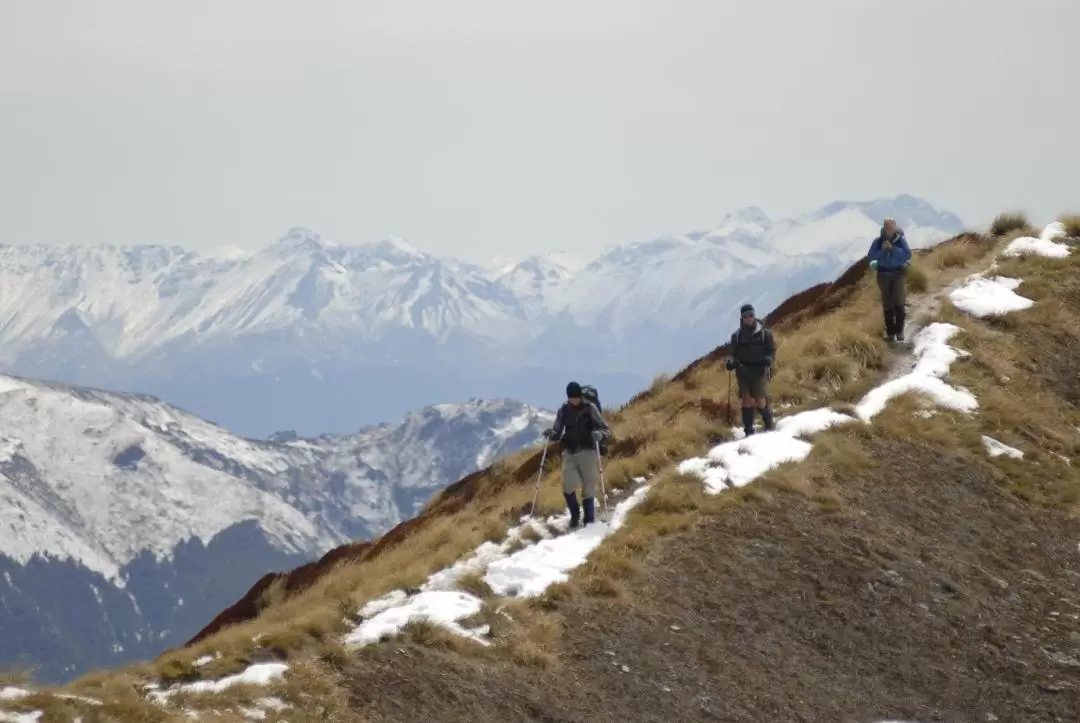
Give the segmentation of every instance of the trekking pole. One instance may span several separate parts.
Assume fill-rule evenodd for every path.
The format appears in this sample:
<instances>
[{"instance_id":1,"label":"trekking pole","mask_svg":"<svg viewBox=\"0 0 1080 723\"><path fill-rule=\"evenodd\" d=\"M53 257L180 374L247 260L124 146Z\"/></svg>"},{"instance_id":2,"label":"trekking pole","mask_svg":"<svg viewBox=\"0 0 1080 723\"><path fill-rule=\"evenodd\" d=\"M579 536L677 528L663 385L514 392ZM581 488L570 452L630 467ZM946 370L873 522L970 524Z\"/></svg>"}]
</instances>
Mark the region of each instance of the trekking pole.
<instances>
[{"instance_id":1,"label":"trekking pole","mask_svg":"<svg viewBox=\"0 0 1080 723\"><path fill-rule=\"evenodd\" d=\"M602 459L600 452L599 441L594 441L597 456L599 471L599 479L601 491L603 508L603 521L608 523L609 519L606 491L604 480L604 473Z\"/></svg>"},{"instance_id":2,"label":"trekking pole","mask_svg":"<svg viewBox=\"0 0 1080 723\"><path fill-rule=\"evenodd\" d=\"M727 399L728 415L729 426L734 426L734 418L732 404L732 378L733 372L729 370L728 383L728 395Z\"/></svg>"},{"instance_id":3,"label":"trekking pole","mask_svg":"<svg viewBox=\"0 0 1080 723\"><path fill-rule=\"evenodd\" d=\"M542 477L543 473L544 465L549 444L549 440L545 440L545 443L540 462L537 479L535 484L534 493L532 504L530 509L529 518L532 518L535 512Z\"/></svg>"}]
</instances>

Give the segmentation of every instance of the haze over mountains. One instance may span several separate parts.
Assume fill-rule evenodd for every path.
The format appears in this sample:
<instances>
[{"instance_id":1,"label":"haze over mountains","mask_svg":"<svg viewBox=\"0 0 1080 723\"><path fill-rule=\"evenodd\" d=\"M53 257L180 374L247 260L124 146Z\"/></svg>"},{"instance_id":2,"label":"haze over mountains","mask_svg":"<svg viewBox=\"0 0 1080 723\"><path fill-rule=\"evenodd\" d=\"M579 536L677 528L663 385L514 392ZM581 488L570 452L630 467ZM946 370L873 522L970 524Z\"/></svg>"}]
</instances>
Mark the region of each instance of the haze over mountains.
<instances>
[{"instance_id":1,"label":"haze over mountains","mask_svg":"<svg viewBox=\"0 0 1080 723\"><path fill-rule=\"evenodd\" d=\"M539 406L555 405L568 378L596 383L607 406L624 401L657 374L709 349L730 332L738 305L749 300L764 312L793 292L828 279L865 252L884 215L894 215L917 247L961 231L962 220L910 195L891 199L834 203L798 218L774 221L757 207L728 213L715 228L614 247L588 263L569 262L566 255L536 256L487 268L426 254L395 238L355 247L333 244L306 229L295 229L258 253L201 254L175 247L149 246L0 246L0 371L70 383L152 394L246 436L262 437L287 428L306 435L351 432L365 425L396 419L414 408L473 397L509 397Z\"/></svg>"},{"instance_id":2,"label":"haze over mountains","mask_svg":"<svg viewBox=\"0 0 1080 723\"><path fill-rule=\"evenodd\" d=\"M154 399L0 376L0 642L0 668L17 663L33 664L40 680L60 680L87 669L153 655L185 640L268 571L299 565L346 541L373 537L415 514L435 491L505 454L535 441L554 415L512 401L500 400L433 406L409 414L398 423L365 429L355 435L298 439L285 434L270 442L252 442Z\"/></svg>"}]
</instances>

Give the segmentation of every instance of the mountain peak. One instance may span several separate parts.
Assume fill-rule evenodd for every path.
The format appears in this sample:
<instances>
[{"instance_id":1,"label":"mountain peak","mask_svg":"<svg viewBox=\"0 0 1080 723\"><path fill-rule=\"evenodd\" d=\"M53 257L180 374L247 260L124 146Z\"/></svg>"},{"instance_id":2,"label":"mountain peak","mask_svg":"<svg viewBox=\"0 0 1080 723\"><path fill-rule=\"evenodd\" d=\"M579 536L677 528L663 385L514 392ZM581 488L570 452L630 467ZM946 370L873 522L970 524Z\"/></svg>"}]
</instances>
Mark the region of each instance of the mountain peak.
<instances>
[{"instance_id":1,"label":"mountain peak","mask_svg":"<svg viewBox=\"0 0 1080 723\"><path fill-rule=\"evenodd\" d=\"M927 201L906 192L893 197L882 197L866 201L836 201L825 206L813 215L817 218L825 218L849 210L856 210L877 223L888 217L894 217L902 228L907 226L932 227L943 231L956 233L964 230L964 222L956 215L947 211L941 211Z\"/></svg>"},{"instance_id":2,"label":"mountain peak","mask_svg":"<svg viewBox=\"0 0 1080 723\"><path fill-rule=\"evenodd\" d=\"M412 246L400 237L389 236L379 241L363 245L366 249L374 255L396 260L413 259L419 259L426 258L426 254Z\"/></svg>"},{"instance_id":3,"label":"mountain peak","mask_svg":"<svg viewBox=\"0 0 1080 723\"><path fill-rule=\"evenodd\" d=\"M301 227L294 227L274 245L280 249L288 249L325 250L328 245L317 232Z\"/></svg>"},{"instance_id":4,"label":"mountain peak","mask_svg":"<svg viewBox=\"0 0 1080 723\"><path fill-rule=\"evenodd\" d=\"M726 214L721 223L721 227L730 224L751 224L767 228L772 225L772 221L760 207L754 206L747 206L736 210Z\"/></svg>"}]
</instances>

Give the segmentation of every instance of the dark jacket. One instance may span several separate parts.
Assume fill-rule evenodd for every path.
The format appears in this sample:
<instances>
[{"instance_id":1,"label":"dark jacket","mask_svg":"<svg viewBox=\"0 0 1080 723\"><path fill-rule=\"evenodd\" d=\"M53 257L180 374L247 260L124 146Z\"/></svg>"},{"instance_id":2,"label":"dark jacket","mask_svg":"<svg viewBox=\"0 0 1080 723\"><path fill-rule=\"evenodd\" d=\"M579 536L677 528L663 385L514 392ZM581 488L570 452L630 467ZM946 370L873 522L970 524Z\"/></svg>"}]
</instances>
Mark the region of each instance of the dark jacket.
<instances>
[{"instance_id":1,"label":"dark jacket","mask_svg":"<svg viewBox=\"0 0 1080 723\"><path fill-rule=\"evenodd\" d=\"M561 439L561 446L563 450L571 453L588 449L593 449L595 444L591 435L592 431L601 430L605 439L610 436L610 430L596 406L590 402L584 399L576 407L568 403L564 403L557 412L552 429L551 439Z\"/></svg>"},{"instance_id":2,"label":"dark jacket","mask_svg":"<svg viewBox=\"0 0 1080 723\"><path fill-rule=\"evenodd\" d=\"M745 368L758 368L762 369L773 366L775 358L776 349L774 339L771 331L765 327L761 320L757 319L752 327L748 328L740 324L740 328L732 335L729 348L729 353L736 369Z\"/></svg>"},{"instance_id":3,"label":"dark jacket","mask_svg":"<svg viewBox=\"0 0 1080 723\"><path fill-rule=\"evenodd\" d=\"M913 257L902 228L898 229L896 235L892 240L892 248L887 250L884 247L884 238L881 233L872 243L867 256L868 261L878 261L877 270L879 274L895 274L903 271L907 262Z\"/></svg>"}]
</instances>

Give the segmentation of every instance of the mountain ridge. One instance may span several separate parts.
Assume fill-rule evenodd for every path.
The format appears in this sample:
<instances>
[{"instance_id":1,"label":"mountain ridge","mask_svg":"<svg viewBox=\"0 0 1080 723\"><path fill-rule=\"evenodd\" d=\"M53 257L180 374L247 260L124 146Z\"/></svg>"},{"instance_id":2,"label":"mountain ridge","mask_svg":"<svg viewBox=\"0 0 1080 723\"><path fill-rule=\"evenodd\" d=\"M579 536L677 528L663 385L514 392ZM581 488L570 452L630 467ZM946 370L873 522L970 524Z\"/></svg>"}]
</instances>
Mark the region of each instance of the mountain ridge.
<instances>
[{"instance_id":1,"label":"mountain ridge","mask_svg":"<svg viewBox=\"0 0 1080 723\"><path fill-rule=\"evenodd\" d=\"M417 513L432 493L451 481L535 441L554 418L550 412L507 399L472 399L462 404L438 404L415 410L396 422L369 427L349 435L300 436L282 431L271 440L246 439L150 395L119 393L0 375L0 611L0 667L29 659L46 679L59 680L95 667L153 655L190 637L206 619L254 583L263 570L300 565L347 541L370 538Z\"/></svg>"},{"instance_id":2,"label":"mountain ridge","mask_svg":"<svg viewBox=\"0 0 1080 723\"><path fill-rule=\"evenodd\" d=\"M400 416L430 402L490 394L490 389L540 407L571 376L594 379L613 403L624 400L642 383L709 348L711 340L726 334L741 302L769 308L797 289L829 279L864 253L881 220L865 214L888 211L898 217L915 247L959 232L958 219L910 196L864 202L839 202L835 208L774 222L759 208L736 209L711 228L610 247L588 260L560 251L484 267L422 252L396 237L354 246L329 242L310 229L295 227L272 246L223 259L170 247L75 247L63 253L38 247L0 247L0 371L102 388L146 391L249 436L264 437L279 429L342 432Z\"/></svg>"}]
</instances>

